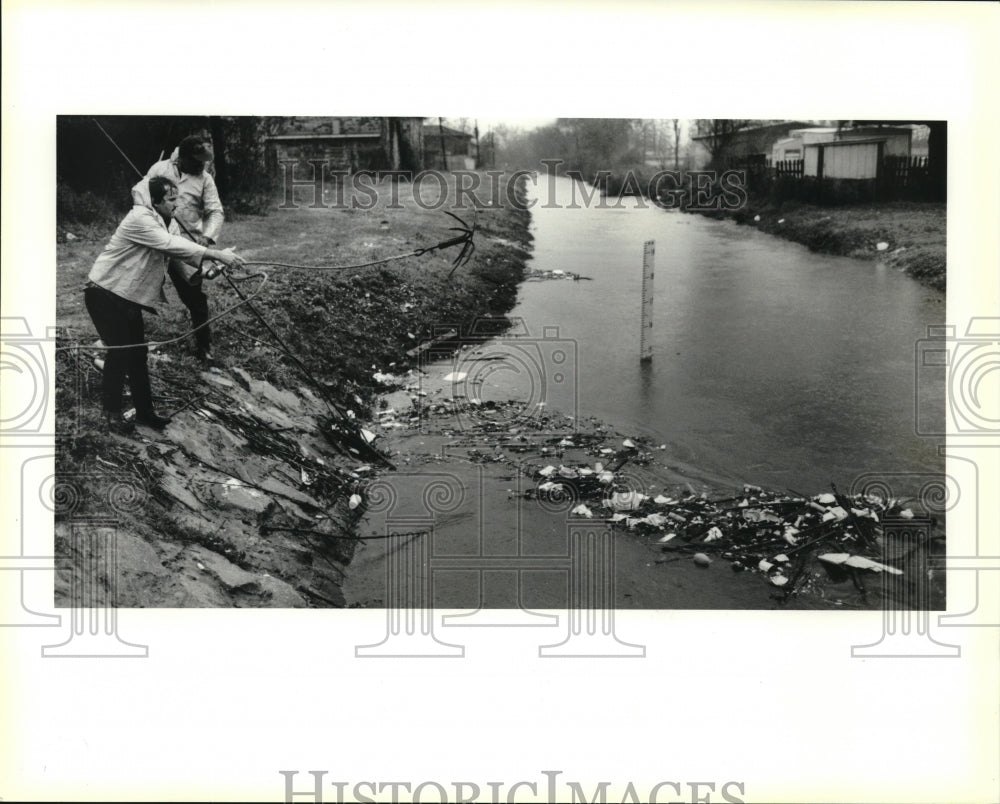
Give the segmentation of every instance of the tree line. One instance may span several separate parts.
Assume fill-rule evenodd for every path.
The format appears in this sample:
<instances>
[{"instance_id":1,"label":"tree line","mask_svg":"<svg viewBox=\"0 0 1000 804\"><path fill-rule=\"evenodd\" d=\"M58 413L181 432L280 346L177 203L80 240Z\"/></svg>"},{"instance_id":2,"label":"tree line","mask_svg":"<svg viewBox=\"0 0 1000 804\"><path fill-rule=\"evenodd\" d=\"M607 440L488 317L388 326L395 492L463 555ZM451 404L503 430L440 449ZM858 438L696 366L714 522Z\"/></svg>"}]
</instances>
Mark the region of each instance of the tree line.
<instances>
[{"instance_id":1,"label":"tree line","mask_svg":"<svg viewBox=\"0 0 1000 804\"><path fill-rule=\"evenodd\" d=\"M212 142L215 154L212 170L224 202L235 211L260 212L270 203L273 182L266 169L265 137L278 131L283 118L271 117L171 116L86 116L64 115L57 118L57 213L60 218L85 222L120 214L130 207L130 187L138 180L136 170L144 174L154 162L169 157L181 140L190 135L199 135Z\"/></svg>"},{"instance_id":2,"label":"tree line","mask_svg":"<svg viewBox=\"0 0 1000 804\"><path fill-rule=\"evenodd\" d=\"M506 169L537 169L544 160L560 160L560 172L575 171L592 181L601 171L622 172L673 169L678 171L688 166L688 155L684 146L685 122L677 119L559 118L552 124L527 131L501 125L487 135L495 140L494 167Z\"/></svg>"}]
</instances>

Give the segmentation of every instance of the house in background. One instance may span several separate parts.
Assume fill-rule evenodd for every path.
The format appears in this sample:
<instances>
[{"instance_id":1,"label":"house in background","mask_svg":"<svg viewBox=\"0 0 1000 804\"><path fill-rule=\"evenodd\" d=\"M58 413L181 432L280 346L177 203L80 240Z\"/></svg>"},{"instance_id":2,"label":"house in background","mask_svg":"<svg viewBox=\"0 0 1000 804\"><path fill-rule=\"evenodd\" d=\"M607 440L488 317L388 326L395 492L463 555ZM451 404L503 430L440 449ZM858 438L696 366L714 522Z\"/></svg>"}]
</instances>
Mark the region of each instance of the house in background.
<instances>
[{"instance_id":1,"label":"house in background","mask_svg":"<svg viewBox=\"0 0 1000 804\"><path fill-rule=\"evenodd\" d=\"M792 130L808 128L809 123L800 121L783 121L754 127L750 127L727 133L721 136L708 134L695 136L691 138L695 146L692 152L692 157L694 169L704 169L714 159L716 167L727 167L735 163L763 163L771 157L774 144L789 137Z\"/></svg>"},{"instance_id":2,"label":"house in background","mask_svg":"<svg viewBox=\"0 0 1000 804\"><path fill-rule=\"evenodd\" d=\"M477 166L473 148L473 136L457 129L435 124L423 125L422 140L424 145L423 160L424 167L451 170L472 170Z\"/></svg>"},{"instance_id":3,"label":"house in background","mask_svg":"<svg viewBox=\"0 0 1000 804\"><path fill-rule=\"evenodd\" d=\"M423 141L423 118L347 117L283 117L266 139L267 163L271 172L279 173L281 163L317 161L323 162L327 170L341 170L353 173L360 170L401 169L418 170L422 167Z\"/></svg>"},{"instance_id":4,"label":"house in background","mask_svg":"<svg viewBox=\"0 0 1000 804\"><path fill-rule=\"evenodd\" d=\"M791 130L788 137L777 141L772 147L770 158L774 161L800 159L804 158L804 147L819 142L833 141L837 131L837 127L824 127L818 126Z\"/></svg>"},{"instance_id":5,"label":"house in background","mask_svg":"<svg viewBox=\"0 0 1000 804\"><path fill-rule=\"evenodd\" d=\"M824 143L878 139L883 141L883 156L908 157L912 155L913 128L908 126L895 127L883 126L860 126L847 128L839 127L813 127L791 130L787 138L779 140L773 145L770 157L773 162L806 158L807 148Z\"/></svg>"},{"instance_id":6,"label":"house in background","mask_svg":"<svg viewBox=\"0 0 1000 804\"><path fill-rule=\"evenodd\" d=\"M868 139L848 139L816 143L805 146L804 151L803 176L832 179L879 179L886 143L884 139L870 138Z\"/></svg>"}]
</instances>

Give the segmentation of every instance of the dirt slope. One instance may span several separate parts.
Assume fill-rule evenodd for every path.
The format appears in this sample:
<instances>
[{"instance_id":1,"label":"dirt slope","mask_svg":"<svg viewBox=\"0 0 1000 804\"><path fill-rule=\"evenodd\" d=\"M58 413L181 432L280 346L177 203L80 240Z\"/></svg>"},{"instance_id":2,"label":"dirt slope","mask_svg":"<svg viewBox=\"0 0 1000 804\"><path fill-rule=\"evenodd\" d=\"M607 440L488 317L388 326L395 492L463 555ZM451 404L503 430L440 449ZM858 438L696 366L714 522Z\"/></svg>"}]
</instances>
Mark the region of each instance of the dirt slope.
<instances>
[{"instance_id":1,"label":"dirt slope","mask_svg":"<svg viewBox=\"0 0 1000 804\"><path fill-rule=\"evenodd\" d=\"M58 247L59 369L57 379L58 438L56 496L57 602L65 606L87 590L79 582L102 549L100 541L79 536L81 521L113 520L117 565L100 573L100 594L122 606L343 606L340 583L357 541L351 527L364 508L353 494L379 456L364 447L369 436L361 428L388 376L414 366L413 348L445 331L466 331L479 316L501 316L513 303L529 249L525 212L512 208L484 208L477 214L476 250L468 264L452 271L457 248L372 266L327 271L332 266L352 266L427 247L453 236L456 222L438 210L413 203L409 185L399 185L400 208L388 208L386 191L373 209L313 209L308 206L228 221L220 245L235 245L249 260L319 266L308 270L259 265L249 270L267 274L237 284L308 372L308 377L244 304L213 325L216 367L204 372L181 341L156 349L149 359L158 408L174 418L162 434L142 426L125 437L100 431L100 373L92 360L101 353L85 349L97 339L81 300L87 272L112 231L88 240L63 226ZM189 329L186 313L168 286L170 305L157 316L146 315L148 340L167 342ZM209 288L213 315L241 302L223 278ZM457 211L471 224L473 211Z\"/></svg>"}]
</instances>

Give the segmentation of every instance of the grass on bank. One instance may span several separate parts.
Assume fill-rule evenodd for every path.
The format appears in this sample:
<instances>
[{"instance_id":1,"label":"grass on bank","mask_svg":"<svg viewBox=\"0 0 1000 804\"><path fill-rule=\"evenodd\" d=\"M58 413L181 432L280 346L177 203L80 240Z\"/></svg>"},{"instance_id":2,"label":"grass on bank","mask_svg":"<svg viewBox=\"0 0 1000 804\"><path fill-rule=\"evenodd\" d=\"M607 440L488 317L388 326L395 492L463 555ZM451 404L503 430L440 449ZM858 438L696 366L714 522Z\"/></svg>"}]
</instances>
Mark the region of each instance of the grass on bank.
<instances>
[{"instance_id":1,"label":"grass on bank","mask_svg":"<svg viewBox=\"0 0 1000 804\"><path fill-rule=\"evenodd\" d=\"M222 229L219 247L235 246L248 260L316 266L306 270L261 266L248 269L250 273L266 272L268 280L252 303L337 401L357 410L371 401L381 388L373 373L402 371L414 364L405 351L450 328L466 333L480 317L502 317L514 304L529 246L525 210L488 206L489 193L478 193L479 210L454 208L454 185L448 188L442 208L431 208L437 196L436 186L423 193L421 205L413 197L413 185L403 182L392 188L387 181L377 186L375 194L344 188L344 205L338 203L336 187L328 186L325 201L329 208L313 209L312 187L296 189L297 209L280 209L283 199L276 197L267 216L233 216ZM253 312L245 305L213 325L214 357L225 365L237 365L282 387L304 384L300 371L277 349ZM82 289L93 262L113 232L113 225L103 232L83 231L68 241L62 228L57 247L57 320L65 335L87 343L97 338L83 304ZM477 219L476 250L467 264L451 272L458 247L364 268L325 270L332 267L357 265L428 247L457 234L449 229L458 224L443 211L453 211L468 222ZM190 329L188 314L167 282L167 303L158 314L145 316L148 340L168 340ZM223 277L207 284L212 315L240 301ZM239 285L248 295L258 288L260 280L253 279ZM165 348L184 355L183 345Z\"/></svg>"}]
</instances>

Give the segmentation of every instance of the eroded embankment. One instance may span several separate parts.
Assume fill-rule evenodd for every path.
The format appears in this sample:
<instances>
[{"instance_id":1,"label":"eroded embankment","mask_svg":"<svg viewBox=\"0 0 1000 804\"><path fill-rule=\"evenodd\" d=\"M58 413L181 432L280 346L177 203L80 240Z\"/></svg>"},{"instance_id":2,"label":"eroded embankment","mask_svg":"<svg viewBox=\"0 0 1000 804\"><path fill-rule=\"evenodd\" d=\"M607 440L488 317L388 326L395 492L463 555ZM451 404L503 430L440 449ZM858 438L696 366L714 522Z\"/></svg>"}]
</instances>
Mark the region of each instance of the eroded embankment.
<instances>
[{"instance_id":1,"label":"eroded embankment","mask_svg":"<svg viewBox=\"0 0 1000 804\"><path fill-rule=\"evenodd\" d=\"M162 433L140 426L132 434L118 435L101 431L99 394L101 374L94 364L96 334L82 306L80 290L103 240L68 239L58 245L60 351L57 378L57 481L53 495L58 570L55 587L57 604L68 605L85 595L122 606L344 606L340 583L358 540L353 525L365 508L359 488L381 460L364 445L370 434L359 424L371 417L386 374L405 372L419 364L418 346L447 332L466 333L483 317L500 318L512 306L530 246L526 212L513 208L482 209L477 215L476 251L469 263L453 271L454 249L372 266L348 268L428 246L452 236L453 221L438 210L415 204L405 185L397 190L401 208L388 208L382 199L372 208L295 209L227 223L221 245L234 245L268 275L240 284L254 306L242 305L213 325L216 366L205 372L179 343L154 349L150 362L157 407L173 419ZM147 340L166 341L189 329L186 313L167 289L173 303L158 316L147 316ZM238 303L240 298L222 279L209 289L213 314ZM114 523L97 538L79 523ZM268 261L315 266L310 270L274 268ZM107 560L112 550L115 561L94 575L95 559ZM257 312L281 339L281 346L263 326Z\"/></svg>"}]
</instances>

